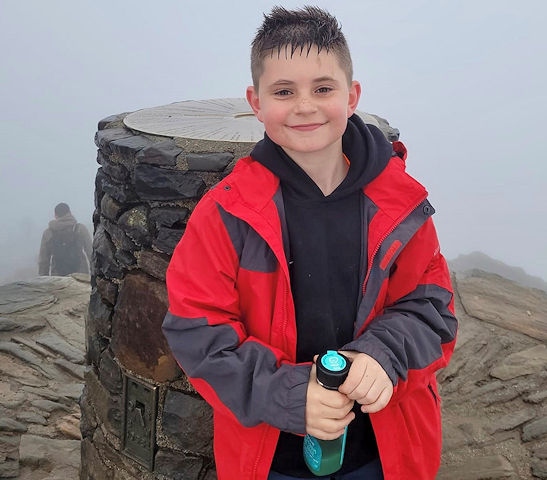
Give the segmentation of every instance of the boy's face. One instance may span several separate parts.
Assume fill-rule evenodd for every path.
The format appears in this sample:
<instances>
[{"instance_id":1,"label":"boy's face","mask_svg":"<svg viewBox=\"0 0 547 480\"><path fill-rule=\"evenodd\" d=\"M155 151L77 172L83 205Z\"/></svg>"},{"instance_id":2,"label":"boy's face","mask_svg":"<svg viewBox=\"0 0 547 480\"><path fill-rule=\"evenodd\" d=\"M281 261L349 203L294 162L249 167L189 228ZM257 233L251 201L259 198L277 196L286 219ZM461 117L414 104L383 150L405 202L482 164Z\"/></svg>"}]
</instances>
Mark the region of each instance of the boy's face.
<instances>
[{"instance_id":1,"label":"boy's face","mask_svg":"<svg viewBox=\"0 0 547 480\"><path fill-rule=\"evenodd\" d=\"M357 106L361 91L359 83L354 81L350 84L335 55L324 50L318 53L315 46L310 52L297 50L291 58L289 45L287 56L282 48L280 55L267 56L264 60L263 72L259 79L259 88L247 87L247 99L258 119L262 122L269 137L280 146L295 160L300 156L310 153L341 155L341 138L347 126L347 120L354 112Z\"/></svg>"}]
</instances>

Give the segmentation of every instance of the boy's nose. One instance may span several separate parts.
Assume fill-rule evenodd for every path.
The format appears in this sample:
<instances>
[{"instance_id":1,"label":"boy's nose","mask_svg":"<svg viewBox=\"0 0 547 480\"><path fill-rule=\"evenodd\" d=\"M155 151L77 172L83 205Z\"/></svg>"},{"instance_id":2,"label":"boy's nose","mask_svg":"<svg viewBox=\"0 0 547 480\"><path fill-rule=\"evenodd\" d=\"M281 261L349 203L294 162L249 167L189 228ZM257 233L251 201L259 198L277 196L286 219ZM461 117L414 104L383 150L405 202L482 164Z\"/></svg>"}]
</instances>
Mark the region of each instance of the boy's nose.
<instances>
[{"instance_id":1,"label":"boy's nose","mask_svg":"<svg viewBox=\"0 0 547 480\"><path fill-rule=\"evenodd\" d=\"M315 102L314 104L313 100L306 96L307 97L304 97L300 98L296 105L296 111L299 113L306 113L315 111L316 109Z\"/></svg>"}]
</instances>

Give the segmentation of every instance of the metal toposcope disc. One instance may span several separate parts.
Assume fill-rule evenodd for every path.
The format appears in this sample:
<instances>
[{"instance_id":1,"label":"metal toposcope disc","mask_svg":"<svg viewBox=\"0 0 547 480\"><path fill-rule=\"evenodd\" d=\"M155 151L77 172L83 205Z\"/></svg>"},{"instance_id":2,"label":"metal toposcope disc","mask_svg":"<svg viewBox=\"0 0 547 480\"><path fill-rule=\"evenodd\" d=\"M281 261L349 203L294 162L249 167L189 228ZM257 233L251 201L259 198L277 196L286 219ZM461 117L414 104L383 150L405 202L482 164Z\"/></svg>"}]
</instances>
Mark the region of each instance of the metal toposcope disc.
<instances>
[{"instance_id":1,"label":"metal toposcope disc","mask_svg":"<svg viewBox=\"0 0 547 480\"><path fill-rule=\"evenodd\" d=\"M127 127L140 132L163 136L227 142L256 142L262 139L264 134L263 124L257 120L245 98L225 98L223 99L195 100L178 102L162 106L139 110L126 116L123 122ZM379 126L378 121L370 115L362 112L357 112L363 119L367 123Z\"/></svg>"}]
</instances>

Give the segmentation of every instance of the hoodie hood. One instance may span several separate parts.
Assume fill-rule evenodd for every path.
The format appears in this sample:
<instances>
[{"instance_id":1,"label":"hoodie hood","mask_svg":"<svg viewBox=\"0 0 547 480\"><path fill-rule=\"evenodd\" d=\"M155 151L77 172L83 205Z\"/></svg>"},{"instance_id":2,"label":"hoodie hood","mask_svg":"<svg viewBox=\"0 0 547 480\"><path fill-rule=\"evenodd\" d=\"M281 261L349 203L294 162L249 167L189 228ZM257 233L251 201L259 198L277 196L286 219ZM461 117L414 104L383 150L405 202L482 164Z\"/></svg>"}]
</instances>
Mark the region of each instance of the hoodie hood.
<instances>
[{"instance_id":1,"label":"hoodie hood","mask_svg":"<svg viewBox=\"0 0 547 480\"><path fill-rule=\"evenodd\" d=\"M365 124L359 116L355 114L348 119L348 124L342 139L343 152L350 161L350 166L347 176L328 198L339 198L345 196L366 185L379 175L386 166L393 153L393 147L378 128L372 125ZM278 177L282 183L296 193L307 198L325 198L319 188L300 166L290 158L280 146L276 144L265 134L264 139L257 143L251 153L252 157L267 168Z\"/></svg>"}]
</instances>

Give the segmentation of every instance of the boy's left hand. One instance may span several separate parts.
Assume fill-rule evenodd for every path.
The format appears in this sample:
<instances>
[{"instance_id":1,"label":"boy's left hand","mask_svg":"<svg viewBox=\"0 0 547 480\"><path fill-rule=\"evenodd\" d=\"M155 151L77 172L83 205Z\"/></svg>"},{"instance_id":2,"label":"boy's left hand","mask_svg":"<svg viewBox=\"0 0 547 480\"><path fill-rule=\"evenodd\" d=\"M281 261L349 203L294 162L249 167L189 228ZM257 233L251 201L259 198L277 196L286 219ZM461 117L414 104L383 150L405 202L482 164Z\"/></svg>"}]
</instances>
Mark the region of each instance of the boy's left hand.
<instances>
[{"instance_id":1,"label":"boy's left hand","mask_svg":"<svg viewBox=\"0 0 547 480\"><path fill-rule=\"evenodd\" d=\"M387 374L378 362L367 354L352 351L341 351L351 362L351 366L347 378L338 390L361 405L361 410L365 413L374 413L380 411L387 405L393 394L393 385Z\"/></svg>"}]
</instances>

